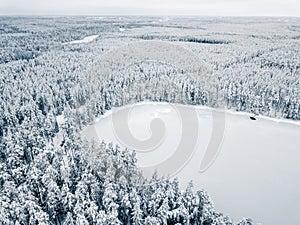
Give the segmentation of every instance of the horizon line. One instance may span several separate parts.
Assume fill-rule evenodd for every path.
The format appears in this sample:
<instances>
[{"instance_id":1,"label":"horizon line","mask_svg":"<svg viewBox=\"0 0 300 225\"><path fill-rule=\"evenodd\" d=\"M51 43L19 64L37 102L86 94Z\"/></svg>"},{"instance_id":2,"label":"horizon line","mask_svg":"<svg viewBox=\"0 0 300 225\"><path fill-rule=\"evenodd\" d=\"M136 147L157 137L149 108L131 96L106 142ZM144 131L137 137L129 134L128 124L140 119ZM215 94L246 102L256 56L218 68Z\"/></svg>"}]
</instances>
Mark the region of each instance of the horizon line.
<instances>
[{"instance_id":1,"label":"horizon line","mask_svg":"<svg viewBox=\"0 0 300 225\"><path fill-rule=\"evenodd\" d=\"M34 13L1 13L0 11L0 16L10 16L14 17L15 16L24 17L28 16L33 17L104 17L102 18L109 17L171 17L181 17L206 18L300 18L300 16L290 15L237 15L206 15L184 14L161 14L163 15L155 14L66 14L56 14L40 13L42 14Z\"/></svg>"}]
</instances>

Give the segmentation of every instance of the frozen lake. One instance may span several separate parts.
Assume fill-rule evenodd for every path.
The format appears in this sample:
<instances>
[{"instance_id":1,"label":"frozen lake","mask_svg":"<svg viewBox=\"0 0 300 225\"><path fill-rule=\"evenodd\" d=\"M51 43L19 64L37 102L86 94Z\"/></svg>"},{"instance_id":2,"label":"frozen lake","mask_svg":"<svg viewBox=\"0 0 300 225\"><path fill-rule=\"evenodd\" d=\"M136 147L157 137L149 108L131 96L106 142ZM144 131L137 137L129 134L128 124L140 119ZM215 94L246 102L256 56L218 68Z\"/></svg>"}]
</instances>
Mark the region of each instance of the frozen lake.
<instances>
[{"instance_id":1,"label":"frozen lake","mask_svg":"<svg viewBox=\"0 0 300 225\"><path fill-rule=\"evenodd\" d=\"M97 120L94 124L87 127L83 132L83 136L112 142L121 146L137 149L138 164L147 173L151 170L157 168L163 175L166 171L175 172L170 174L178 177L183 188L192 179L196 189L205 189L213 199L216 209L237 221L243 217L250 217L256 222L268 225L300 224L299 212L300 208L300 127L299 123L258 117L255 121L249 119L249 115L244 113L234 113L227 111L224 116L215 115L211 109L203 107L198 107L175 105L164 103L143 103L112 110ZM200 172L200 164L206 153L210 142L214 137L216 129L223 129L217 125L223 121L226 129L217 135L219 153L214 152L215 159L207 170ZM185 143L186 152L178 153L178 147L183 141L196 142L193 144ZM168 161L173 155L177 157L174 162ZM168 170L159 169L161 165L165 166ZM130 133L128 137L124 132Z\"/></svg>"}]
</instances>

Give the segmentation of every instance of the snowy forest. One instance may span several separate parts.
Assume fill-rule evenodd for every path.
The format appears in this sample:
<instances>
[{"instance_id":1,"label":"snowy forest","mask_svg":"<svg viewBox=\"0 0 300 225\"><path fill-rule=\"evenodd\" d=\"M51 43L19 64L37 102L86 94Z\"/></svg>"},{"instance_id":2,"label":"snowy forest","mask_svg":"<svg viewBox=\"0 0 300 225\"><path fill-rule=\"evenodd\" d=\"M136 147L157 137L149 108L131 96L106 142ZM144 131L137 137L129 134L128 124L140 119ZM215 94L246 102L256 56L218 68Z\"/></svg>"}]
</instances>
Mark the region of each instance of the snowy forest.
<instances>
[{"instance_id":1,"label":"snowy forest","mask_svg":"<svg viewBox=\"0 0 300 225\"><path fill-rule=\"evenodd\" d=\"M227 225L231 224L246 225L253 224L251 219L245 218L236 223L227 216L216 211L208 194L203 190L194 190L192 182L182 191L179 187L179 180L160 177L154 174L151 180L147 180L138 168L134 149L123 149L110 143L89 142L81 138L79 131L112 108L143 101L154 101L218 107L276 118L300 120L300 32L299 19L277 20L240 19L237 23L234 19L182 19L176 18L161 22L158 18L152 17L0 17L0 224L10 225L53 224L57 225L116 224L170 224ZM115 60L102 61L107 52L121 48L122 54L128 54L124 45L141 41L145 42L156 40L178 45L189 50L206 64L211 74L202 77L193 71L199 59L186 61L175 67L162 63L147 61L136 64L128 64L126 57L116 56ZM75 44L71 42L92 35L98 35L94 40ZM90 163L89 153L96 152L97 163ZM117 71L102 69L107 67L116 68L123 64L130 65Z\"/></svg>"}]
</instances>

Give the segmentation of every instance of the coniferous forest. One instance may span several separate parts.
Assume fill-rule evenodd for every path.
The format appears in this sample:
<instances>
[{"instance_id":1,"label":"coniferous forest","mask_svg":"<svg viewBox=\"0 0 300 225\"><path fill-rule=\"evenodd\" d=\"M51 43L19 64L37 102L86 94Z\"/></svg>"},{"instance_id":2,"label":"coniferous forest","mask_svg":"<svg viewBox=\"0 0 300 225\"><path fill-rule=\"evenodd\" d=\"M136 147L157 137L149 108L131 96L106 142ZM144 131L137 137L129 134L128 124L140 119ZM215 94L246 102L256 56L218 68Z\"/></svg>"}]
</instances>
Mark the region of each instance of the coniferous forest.
<instances>
[{"instance_id":1,"label":"coniferous forest","mask_svg":"<svg viewBox=\"0 0 300 225\"><path fill-rule=\"evenodd\" d=\"M0 224L10 225L53 224L57 225L116 224L191 224L206 225L253 224L251 219L242 219L238 222L215 210L209 195L203 190L194 190L192 182L183 190L179 187L179 180L160 177L154 173L151 179L146 179L138 167L134 149L124 149L110 143L91 142L81 138L80 131L97 118L113 108L143 101L165 102L207 106L215 108L222 107L235 111L241 111L276 118L300 120L300 47L299 42L300 34L299 19L269 21L247 18L238 20L210 18L192 19L175 18L166 22L160 22L154 17L63 17L0 17ZM191 52L189 60L181 61L174 66L164 63L145 60L139 64L131 63L127 46L136 42L148 43L155 41L176 45ZM197 68L200 58L209 72L200 77ZM71 43L93 35L99 35L89 42ZM121 53L107 57L112 51ZM89 158L92 153L97 157ZM165 62L177 59L171 58Z\"/></svg>"}]
</instances>

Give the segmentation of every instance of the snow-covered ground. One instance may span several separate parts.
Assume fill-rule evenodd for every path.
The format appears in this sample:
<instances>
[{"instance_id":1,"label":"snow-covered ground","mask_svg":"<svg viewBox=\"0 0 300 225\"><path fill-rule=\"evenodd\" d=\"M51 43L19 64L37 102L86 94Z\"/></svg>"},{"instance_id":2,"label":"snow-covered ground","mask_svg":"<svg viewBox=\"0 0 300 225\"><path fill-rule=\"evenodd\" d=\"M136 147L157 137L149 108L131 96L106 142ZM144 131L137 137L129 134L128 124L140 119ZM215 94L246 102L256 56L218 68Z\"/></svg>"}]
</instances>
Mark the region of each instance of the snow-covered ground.
<instances>
[{"instance_id":1,"label":"snow-covered ground","mask_svg":"<svg viewBox=\"0 0 300 225\"><path fill-rule=\"evenodd\" d=\"M225 111L225 131L221 142L219 154L211 166L205 172L199 172L200 165L212 134L213 121L212 110L204 107L181 106L164 103L142 103L110 111L100 118L94 124L89 126L83 131L83 135L89 138L94 137L108 142L112 141L126 147L131 147L127 137L120 130L116 121L124 120L133 136L138 140L145 141L157 133L164 135L153 148L143 152L137 151L138 163L141 168L152 167L166 161L175 154L176 149L182 140L182 133L187 131L190 136L195 135L196 130L182 129L182 124L187 120L179 114L183 107L188 111L195 109L197 114L198 135L195 149L189 161L179 158L184 166L176 175L183 188L190 180L194 181L195 189L204 189L209 193L215 204L216 209L227 214L236 220L245 217L250 217L257 222L268 225L300 224L300 219L298 215L300 207L300 123L281 120L277 120L259 117L254 121L249 119L249 114ZM160 119L165 127L154 126L156 119ZM161 132L158 127L165 129L165 133ZM190 120L194 120L192 113ZM150 124L153 132L151 135Z\"/></svg>"},{"instance_id":2,"label":"snow-covered ground","mask_svg":"<svg viewBox=\"0 0 300 225\"><path fill-rule=\"evenodd\" d=\"M73 44L88 43L93 41L100 35L90 35L92 36L88 36L80 40L76 40L64 43L65 44Z\"/></svg>"}]
</instances>

